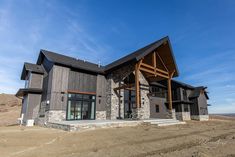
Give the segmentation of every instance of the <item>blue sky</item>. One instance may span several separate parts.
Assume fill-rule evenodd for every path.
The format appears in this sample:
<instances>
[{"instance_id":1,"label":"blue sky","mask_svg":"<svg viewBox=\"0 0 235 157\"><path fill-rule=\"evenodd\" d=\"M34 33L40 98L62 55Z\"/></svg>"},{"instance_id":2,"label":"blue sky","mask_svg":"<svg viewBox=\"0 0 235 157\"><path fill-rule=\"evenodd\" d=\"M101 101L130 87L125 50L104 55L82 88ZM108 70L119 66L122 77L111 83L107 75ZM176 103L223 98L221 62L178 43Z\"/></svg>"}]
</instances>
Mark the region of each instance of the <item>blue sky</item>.
<instances>
[{"instance_id":1,"label":"blue sky","mask_svg":"<svg viewBox=\"0 0 235 157\"><path fill-rule=\"evenodd\" d=\"M40 0L36 1L24 0L19 1L1 0L0 3L0 93L15 93L19 87L23 87L24 82L19 80L24 61L35 63L40 49L46 49L54 51L78 58L87 60L98 63L99 61L104 65L113 61L147 44L167 35L170 37L177 63L180 71L180 76L176 79L196 86L203 85L208 87L210 99L209 103L213 105L208 109L212 113L228 113L235 112L235 17L235 1L223 0L218 1L214 0L200 0L196 1L186 0L153 1L137 0L86 0L82 1L62 0L54 1Z\"/></svg>"}]
</instances>

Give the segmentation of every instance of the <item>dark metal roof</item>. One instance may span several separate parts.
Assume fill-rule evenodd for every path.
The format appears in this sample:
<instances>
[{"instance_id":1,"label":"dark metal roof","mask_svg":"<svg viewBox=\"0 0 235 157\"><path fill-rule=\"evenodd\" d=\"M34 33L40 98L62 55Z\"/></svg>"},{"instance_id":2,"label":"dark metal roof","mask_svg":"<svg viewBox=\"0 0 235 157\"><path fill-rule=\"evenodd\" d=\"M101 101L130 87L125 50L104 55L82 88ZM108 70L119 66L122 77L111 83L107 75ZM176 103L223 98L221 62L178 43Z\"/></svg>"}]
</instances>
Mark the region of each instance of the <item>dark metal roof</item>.
<instances>
[{"instance_id":1,"label":"dark metal roof","mask_svg":"<svg viewBox=\"0 0 235 157\"><path fill-rule=\"evenodd\" d=\"M178 70L173 53L172 51L170 42L168 37L165 37L161 39L138 50L124 57L105 66L100 66L96 64L90 62L86 62L82 60L70 57L63 55L50 51L45 50L41 50L39 56L37 63L37 64L41 64L43 60L43 57L45 57L50 61L56 64L62 65L75 68L93 72L98 73L103 73L108 72L111 70L131 61L138 61L153 51L160 46L165 43L168 43L170 52L171 58L173 62L174 69L176 70L174 76L178 76Z\"/></svg>"},{"instance_id":2,"label":"dark metal roof","mask_svg":"<svg viewBox=\"0 0 235 157\"><path fill-rule=\"evenodd\" d=\"M44 71L41 65L39 65L31 63L24 63L24 65L21 76L21 80L24 80L26 76L29 71L32 72L42 74L44 74Z\"/></svg>"},{"instance_id":3,"label":"dark metal roof","mask_svg":"<svg viewBox=\"0 0 235 157\"><path fill-rule=\"evenodd\" d=\"M103 67L93 63L85 61L78 59L63 55L53 52L45 50L41 50L40 53L37 63L37 64L41 64L43 57L45 57L50 61L56 64L62 65L70 67L77 69L85 70L88 71L98 73L104 73L104 69Z\"/></svg>"},{"instance_id":4,"label":"dark metal roof","mask_svg":"<svg viewBox=\"0 0 235 157\"><path fill-rule=\"evenodd\" d=\"M190 85L176 80L172 80L172 83L175 84L180 85L178 86L184 87L189 89L193 89L196 88Z\"/></svg>"},{"instance_id":5,"label":"dark metal roof","mask_svg":"<svg viewBox=\"0 0 235 157\"><path fill-rule=\"evenodd\" d=\"M151 82L150 85L159 86L157 87L168 88L166 86L161 84L157 82Z\"/></svg>"},{"instance_id":6,"label":"dark metal roof","mask_svg":"<svg viewBox=\"0 0 235 157\"><path fill-rule=\"evenodd\" d=\"M171 46L170 41L168 36L167 36L148 45L142 48L137 50L132 53L117 60L105 66L105 70L108 71L114 68L131 61L138 61L143 58L143 57L147 55L166 42L169 44L169 47L173 62L176 70L174 76L178 76L179 72L178 73L178 69L173 52Z\"/></svg>"},{"instance_id":7,"label":"dark metal roof","mask_svg":"<svg viewBox=\"0 0 235 157\"><path fill-rule=\"evenodd\" d=\"M201 87L197 87L190 93L189 98L195 98L199 97L202 90L203 90L204 93L207 99L209 99L209 98L206 91L204 90L208 87L199 86Z\"/></svg>"},{"instance_id":8,"label":"dark metal roof","mask_svg":"<svg viewBox=\"0 0 235 157\"><path fill-rule=\"evenodd\" d=\"M22 97L27 94L30 93L34 93L38 94L42 93L42 89L34 88L21 88L21 90L20 88L16 94L17 97Z\"/></svg>"},{"instance_id":9,"label":"dark metal roof","mask_svg":"<svg viewBox=\"0 0 235 157\"><path fill-rule=\"evenodd\" d=\"M172 87L172 88L176 88L181 87L189 89L193 89L196 88L188 84L178 81L172 79L171 81ZM157 82L167 87L167 80L163 80L161 81Z\"/></svg>"}]
</instances>

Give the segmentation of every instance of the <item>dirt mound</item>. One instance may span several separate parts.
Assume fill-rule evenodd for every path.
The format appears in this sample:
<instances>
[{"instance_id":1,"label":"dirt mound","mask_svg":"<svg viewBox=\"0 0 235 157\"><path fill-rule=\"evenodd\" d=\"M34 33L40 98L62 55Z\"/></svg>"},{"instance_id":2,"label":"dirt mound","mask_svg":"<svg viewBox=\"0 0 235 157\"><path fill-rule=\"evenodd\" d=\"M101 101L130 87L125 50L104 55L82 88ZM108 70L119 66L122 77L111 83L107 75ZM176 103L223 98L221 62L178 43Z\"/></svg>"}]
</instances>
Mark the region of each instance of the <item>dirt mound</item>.
<instances>
[{"instance_id":1,"label":"dirt mound","mask_svg":"<svg viewBox=\"0 0 235 157\"><path fill-rule=\"evenodd\" d=\"M17 118L19 118L20 117L21 105L22 100L13 95L9 94L0 94L0 126L12 125L17 123Z\"/></svg>"},{"instance_id":2,"label":"dirt mound","mask_svg":"<svg viewBox=\"0 0 235 157\"><path fill-rule=\"evenodd\" d=\"M13 95L9 94L0 94L0 107L8 107L21 106L21 99L20 99Z\"/></svg>"}]
</instances>

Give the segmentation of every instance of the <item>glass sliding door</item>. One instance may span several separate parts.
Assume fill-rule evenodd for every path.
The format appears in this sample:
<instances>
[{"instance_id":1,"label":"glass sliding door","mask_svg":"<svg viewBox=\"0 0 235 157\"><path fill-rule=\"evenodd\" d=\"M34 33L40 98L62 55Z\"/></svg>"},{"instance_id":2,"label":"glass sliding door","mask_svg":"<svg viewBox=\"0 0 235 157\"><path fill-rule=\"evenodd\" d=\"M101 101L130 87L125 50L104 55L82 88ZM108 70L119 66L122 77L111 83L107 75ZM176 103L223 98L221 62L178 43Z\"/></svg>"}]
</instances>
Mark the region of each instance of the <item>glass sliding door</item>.
<instances>
[{"instance_id":1,"label":"glass sliding door","mask_svg":"<svg viewBox=\"0 0 235 157\"><path fill-rule=\"evenodd\" d=\"M68 94L67 114L67 120L91 120L95 119L95 95L76 94L75 94Z\"/></svg>"}]
</instances>

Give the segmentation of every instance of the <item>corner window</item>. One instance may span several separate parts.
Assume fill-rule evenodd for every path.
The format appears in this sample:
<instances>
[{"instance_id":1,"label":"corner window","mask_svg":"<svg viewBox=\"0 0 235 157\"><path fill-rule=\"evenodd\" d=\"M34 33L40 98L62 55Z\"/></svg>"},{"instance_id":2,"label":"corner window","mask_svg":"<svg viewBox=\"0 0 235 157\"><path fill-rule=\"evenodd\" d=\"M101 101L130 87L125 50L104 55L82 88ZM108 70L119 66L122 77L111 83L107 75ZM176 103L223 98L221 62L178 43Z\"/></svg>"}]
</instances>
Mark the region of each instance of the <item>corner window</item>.
<instances>
[{"instance_id":1,"label":"corner window","mask_svg":"<svg viewBox=\"0 0 235 157\"><path fill-rule=\"evenodd\" d=\"M184 105L184 112L189 112L189 110L188 105Z\"/></svg>"},{"instance_id":2,"label":"corner window","mask_svg":"<svg viewBox=\"0 0 235 157\"><path fill-rule=\"evenodd\" d=\"M156 113L159 113L159 104L158 106L156 103L155 108Z\"/></svg>"}]
</instances>

